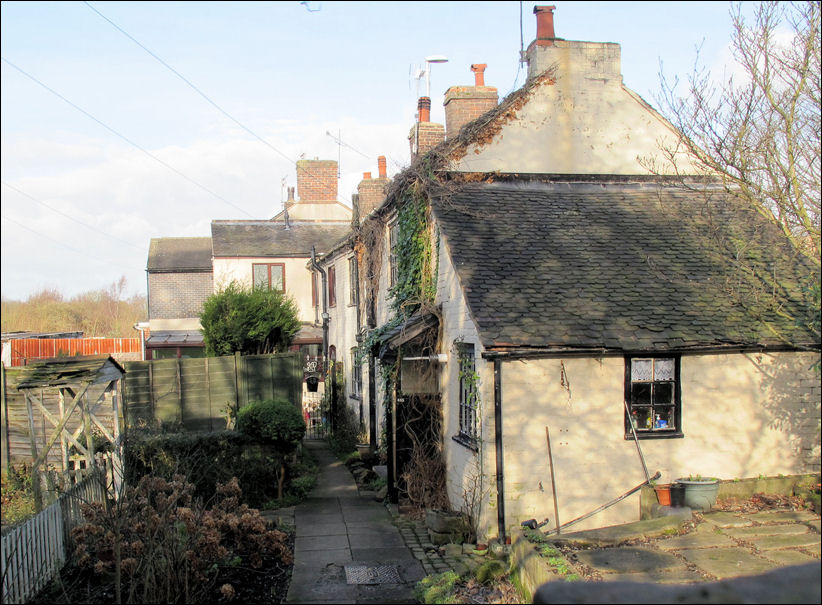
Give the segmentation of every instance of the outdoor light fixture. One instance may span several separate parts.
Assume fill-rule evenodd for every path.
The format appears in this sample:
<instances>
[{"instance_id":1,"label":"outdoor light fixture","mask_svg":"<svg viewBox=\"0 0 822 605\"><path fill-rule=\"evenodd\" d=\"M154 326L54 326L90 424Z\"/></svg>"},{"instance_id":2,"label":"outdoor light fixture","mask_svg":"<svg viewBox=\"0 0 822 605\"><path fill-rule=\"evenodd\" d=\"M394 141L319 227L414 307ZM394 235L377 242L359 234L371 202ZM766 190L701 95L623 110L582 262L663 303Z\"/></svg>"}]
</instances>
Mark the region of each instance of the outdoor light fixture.
<instances>
[{"instance_id":1,"label":"outdoor light fixture","mask_svg":"<svg viewBox=\"0 0 822 605\"><path fill-rule=\"evenodd\" d=\"M431 64L438 63L444 63L449 61L445 56L441 55L432 55L425 58L426 65L424 73L426 80L426 96L430 98L430 68Z\"/></svg>"}]
</instances>

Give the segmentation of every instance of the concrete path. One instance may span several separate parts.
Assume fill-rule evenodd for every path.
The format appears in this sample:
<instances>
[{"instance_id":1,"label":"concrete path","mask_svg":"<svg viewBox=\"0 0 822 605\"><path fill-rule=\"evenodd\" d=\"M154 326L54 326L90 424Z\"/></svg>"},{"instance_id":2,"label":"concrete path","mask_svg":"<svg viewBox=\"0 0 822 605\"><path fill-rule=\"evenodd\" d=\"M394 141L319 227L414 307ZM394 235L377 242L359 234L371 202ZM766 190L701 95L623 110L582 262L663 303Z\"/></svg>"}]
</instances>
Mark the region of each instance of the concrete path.
<instances>
[{"instance_id":1,"label":"concrete path","mask_svg":"<svg viewBox=\"0 0 822 605\"><path fill-rule=\"evenodd\" d=\"M385 506L366 496L360 496L355 481L344 464L336 459L324 441L304 441L305 445L316 457L320 470L317 486L308 499L295 508L296 533L293 572L287 599L287 603L415 603L414 586L425 574L422 566L408 547Z\"/></svg>"}]
</instances>

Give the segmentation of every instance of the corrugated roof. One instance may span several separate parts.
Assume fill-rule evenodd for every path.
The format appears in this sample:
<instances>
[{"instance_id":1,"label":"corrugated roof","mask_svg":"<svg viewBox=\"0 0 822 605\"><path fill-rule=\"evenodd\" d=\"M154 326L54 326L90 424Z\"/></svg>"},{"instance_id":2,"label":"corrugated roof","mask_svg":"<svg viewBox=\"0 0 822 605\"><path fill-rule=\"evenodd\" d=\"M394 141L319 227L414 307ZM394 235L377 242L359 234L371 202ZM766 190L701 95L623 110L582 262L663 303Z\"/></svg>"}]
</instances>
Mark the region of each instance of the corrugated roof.
<instances>
[{"instance_id":1,"label":"corrugated roof","mask_svg":"<svg viewBox=\"0 0 822 605\"><path fill-rule=\"evenodd\" d=\"M680 188L628 183L495 183L464 185L459 192L433 205L440 227L450 244L450 251L470 309L486 347L597 348L616 350L646 350L756 344L770 340L759 322L729 294L733 276L729 263L720 259L723 244L744 241L755 245L745 251L754 266L763 267L787 280L797 261L788 257L783 237L753 212L730 214L727 195L716 189L709 199ZM806 344L815 342L812 334L798 332L792 323L771 318ZM745 238L731 232L732 228L752 231Z\"/></svg>"},{"instance_id":2,"label":"corrugated roof","mask_svg":"<svg viewBox=\"0 0 822 605\"><path fill-rule=\"evenodd\" d=\"M37 361L27 366L22 370L20 379L17 386L18 391L29 388L52 387L59 387L91 383L101 383L121 378L125 373L124 369L111 357L107 355L85 356L63 357Z\"/></svg>"},{"instance_id":3,"label":"corrugated roof","mask_svg":"<svg viewBox=\"0 0 822 605\"><path fill-rule=\"evenodd\" d=\"M212 243L210 237L189 237L185 238L151 238L147 267L148 272L195 271L212 272Z\"/></svg>"},{"instance_id":4,"label":"corrugated roof","mask_svg":"<svg viewBox=\"0 0 822 605\"><path fill-rule=\"evenodd\" d=\"M324 252L350 232L350 222L334 223L320 223L292 222L287 230L283 222L261 221L211 221L214 257L310 257L312 247L316 247L317 253Z\"/></svg>"}]
</instances>

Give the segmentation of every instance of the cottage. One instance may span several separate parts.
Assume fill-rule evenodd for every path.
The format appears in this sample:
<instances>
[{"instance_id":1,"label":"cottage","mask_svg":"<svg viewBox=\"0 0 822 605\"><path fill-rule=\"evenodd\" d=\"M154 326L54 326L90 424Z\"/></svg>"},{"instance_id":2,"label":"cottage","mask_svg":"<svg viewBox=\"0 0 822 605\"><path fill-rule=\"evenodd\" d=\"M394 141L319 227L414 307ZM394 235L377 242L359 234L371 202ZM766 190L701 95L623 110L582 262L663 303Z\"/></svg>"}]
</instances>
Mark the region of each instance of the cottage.
<instances>
[{"instance_id":1,"label":"cottage","mask_svg":"<svg viewBox=\"0 0 822 605\"><path fill-rule=\"evenodd\" d=\"M678 133L646 103L621 83L619 44L569 41L555 38L551 7L536 7L539 33L527 50L528 83L497 106L478 77L475 89L490 107L475 120L453 127L428 124L427 99L420 99L420 123L410 130L412 165L392 180L385 202L364 218L345 254L356 259L362 298L356 324L346 323L347 344L362 325L361 347L370 354L362 365L371 435L387 443L390 493L420 497L440 489L451 508L471 513L480 536L498 536L527 519L557 516L562 523L594 510L659 471L665 480L696 473L726 478L819 470L820 436L819 336L800 322L807 314L798 259L775 229L736 201L735 195L679 158L679 169L694 175L684 180L659 173L661 143L675 141ZM636 494L575 526L580 529L633 520L639 516ZM756 278L763 274L781 276L778 301Z\"/></svg>"}]
</instances>

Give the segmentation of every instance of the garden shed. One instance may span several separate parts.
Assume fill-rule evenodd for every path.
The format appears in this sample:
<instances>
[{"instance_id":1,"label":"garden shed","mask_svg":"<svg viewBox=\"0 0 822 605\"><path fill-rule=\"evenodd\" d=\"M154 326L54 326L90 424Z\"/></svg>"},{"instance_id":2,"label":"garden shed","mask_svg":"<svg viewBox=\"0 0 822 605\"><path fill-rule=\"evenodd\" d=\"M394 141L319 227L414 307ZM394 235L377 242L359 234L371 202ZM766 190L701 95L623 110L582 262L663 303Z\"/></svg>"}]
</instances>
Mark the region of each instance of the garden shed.
<instances>
[{"instance_id":1,"label":"garden shed","mask_svg":"<svg viewBox=\"0 0 822 605\"><path fill-rule=\"evenodd\" d=\"M64 478L70 482L69 451L72 446L85 460L85 469L96 467L95 450L103 445L113 451L112 457L113 479L119 484L118 475L122 469L117 453L121 430L120 420L121 384L125 371L111 356L82 356L47 359L26 367L20 374L16 389L24 394L29 430L34 488L38 506L42 506L40 472L54 445L59 443ZM46 403L45 395L56 396L56 411L53 403ZM50 473L45 473L47 480L51 482Z\"/></svg>"}]
</instances>

